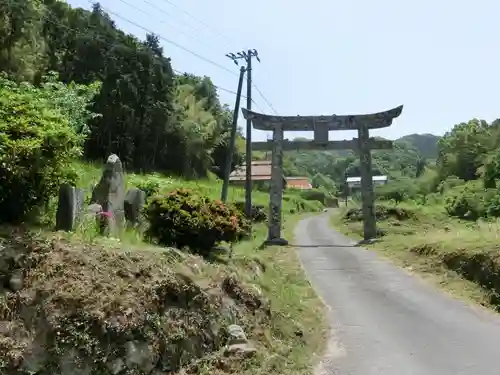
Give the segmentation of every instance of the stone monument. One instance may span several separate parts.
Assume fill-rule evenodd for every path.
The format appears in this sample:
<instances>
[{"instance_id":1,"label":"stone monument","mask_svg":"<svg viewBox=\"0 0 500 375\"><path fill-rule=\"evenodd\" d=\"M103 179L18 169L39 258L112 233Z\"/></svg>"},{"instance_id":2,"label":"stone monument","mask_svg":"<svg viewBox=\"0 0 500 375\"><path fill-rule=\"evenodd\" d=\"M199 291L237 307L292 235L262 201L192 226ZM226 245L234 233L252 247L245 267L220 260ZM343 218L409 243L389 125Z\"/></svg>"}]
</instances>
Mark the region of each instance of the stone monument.
<instances>
[{"instance_id":1,"label":"stone monument","mask_svg":"<svg viewBox=\"0 0 500 375\"><path fill-rule=\"evenodd\" d=\"M123 228L125 217L124 209L125 191L125 187L124 174L122 164L118 156L112 153L108 158L104 167L101 178L99 182L94 189L92 193L91 203L97 203L102 207L102 211L106 214L103 220L104 225L100 228L103 233L107 228L111 234L116 236Z\"/></svg>"},{"instance_id":2,"label":"stone monument","mask_svg":"<svg viewBox=\"0 0 500 375\"><path fill-rule=\"evenodd\" d=\"M68 184L64 184L60 186L56 216L56 230L73 231L83 210L85 197L85 190L77 188Z\"/></svg>"}]
</instances>

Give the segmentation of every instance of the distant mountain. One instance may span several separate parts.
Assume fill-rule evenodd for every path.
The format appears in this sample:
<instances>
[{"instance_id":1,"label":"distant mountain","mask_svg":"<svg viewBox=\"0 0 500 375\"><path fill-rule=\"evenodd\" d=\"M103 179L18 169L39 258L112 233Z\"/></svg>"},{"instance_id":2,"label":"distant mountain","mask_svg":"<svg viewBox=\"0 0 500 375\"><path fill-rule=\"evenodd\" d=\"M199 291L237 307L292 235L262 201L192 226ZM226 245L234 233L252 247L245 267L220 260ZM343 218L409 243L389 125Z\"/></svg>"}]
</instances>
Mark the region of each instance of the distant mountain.
<instances>
[{"instance_id":1,"label":"distant mountain","mask_svg":"<svg viewBox=\"0 0 500 375\"><path fill-rule=\"evenodd\" d=\"M437 143L441 137L431 134L412 134L401 137L394 142L402 144L404 143L411 147L415 149L423 156L430 159L434 159L437 158L438 152L438 148Z\"/></svg>"}]
</instances>

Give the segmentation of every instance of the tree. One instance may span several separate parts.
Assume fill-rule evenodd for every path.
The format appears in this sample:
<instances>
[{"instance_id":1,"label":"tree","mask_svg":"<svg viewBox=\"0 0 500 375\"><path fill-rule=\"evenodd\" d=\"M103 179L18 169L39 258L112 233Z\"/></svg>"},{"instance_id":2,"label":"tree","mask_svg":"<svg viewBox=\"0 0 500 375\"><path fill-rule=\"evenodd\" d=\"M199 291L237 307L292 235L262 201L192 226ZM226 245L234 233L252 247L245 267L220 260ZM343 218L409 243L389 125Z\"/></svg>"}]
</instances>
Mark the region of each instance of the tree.
<instances>
[{"instance_id":1,"label":"tree","mask_svg":"<svg viewBox=\"0 0 500 375\"><path fill-rule=\"evenodd\" d=\"M478 175L478 168L481 167L484 157L488 152L492 145L492 135L488 125L485 121L474 119L466 123L462 123L457 125L440 140L438 145L439 151L437 162L438 169L442 180L449 176L454 175L466 181L477 179Z\"/></svg>"},{"instance_id":2,"label":"tree","mask_svg":"<svg viewBox=\"0 0 500 375\"><path fill-rule=\"evenodd\" d=\"M41 31L43 16L45 12L44 8L40 2L36 0L11 0L0 2L0 66L2 70L9 71L14 78L19 81L24 80L33 81L37 71L44 58L45 43L43 39L36 38Z\"/></svg>"},{"instance_id":3,"label":"tree","mask_svg":"<svg viewBox=\"0 0 500 375\"><path fill-rule=\"evenodd\" d=\"M312 186L315 188L321 188L325 190L331 194L331 195L335 195L337 194L337 190L334 181L328 177L320 173L317 173L312 179Z\"/></svg>"},{"instance_id":4,"label":"tree","mask_svg":"<svg viewBox=\"0 0 500 375\"><path fill-rule=\"evenodd\" d=\"M418 178L424 173L427 163L426 159L424 158L419 158L418 160L417 158L416 168L415 177Z\"/></svg>"}]
</instances>

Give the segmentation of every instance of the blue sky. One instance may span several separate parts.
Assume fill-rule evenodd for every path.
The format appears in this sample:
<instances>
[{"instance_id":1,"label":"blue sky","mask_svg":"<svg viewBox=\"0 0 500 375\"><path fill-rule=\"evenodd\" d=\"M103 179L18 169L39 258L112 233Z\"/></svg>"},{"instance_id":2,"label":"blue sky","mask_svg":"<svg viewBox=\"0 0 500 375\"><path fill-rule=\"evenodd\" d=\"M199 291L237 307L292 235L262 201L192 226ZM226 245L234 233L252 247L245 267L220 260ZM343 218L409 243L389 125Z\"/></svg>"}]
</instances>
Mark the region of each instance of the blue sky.
<instances>
[{"instance_id":1,"label":"blue sky","mask_svg":"<svg viewBox=\"0 0 500 375\"><path fill-rule=\"evenodd\" d=\"M238 68L224 54L251 48L257 49L262 61L253 68L254 82L280 115L313 115L370 113L384 110L404 104L404 111L391 128L376 131L372 134L393 139L411 133L431 133L441 135L454 125L475 117L491 121L500 117L500 41L497 24L500 13L500 1L496 0L433 0L406 1L384 0L352 0L348 1L324 0L251 0L249 9L245 10L245 2L233 0L100 0L103 7L191 50L233 72L228 72L163 41L165 54L172 58L173 69L210 76L215 84L236 91ZM144 39L146 31L111 15L121 29ZM273 113L265 101L254 89L254 98L258 105L254 110ZM330 132L330 139L352 138L352 132ZM232 93L220 92L221 100L233 106L235 97ZM70 5L90 8L89 0L69 0ZM253 140L265 140L266 132L254 131ZM307 133L292 133L288 137L313 136Z\"/></svg>"}]
</instances>

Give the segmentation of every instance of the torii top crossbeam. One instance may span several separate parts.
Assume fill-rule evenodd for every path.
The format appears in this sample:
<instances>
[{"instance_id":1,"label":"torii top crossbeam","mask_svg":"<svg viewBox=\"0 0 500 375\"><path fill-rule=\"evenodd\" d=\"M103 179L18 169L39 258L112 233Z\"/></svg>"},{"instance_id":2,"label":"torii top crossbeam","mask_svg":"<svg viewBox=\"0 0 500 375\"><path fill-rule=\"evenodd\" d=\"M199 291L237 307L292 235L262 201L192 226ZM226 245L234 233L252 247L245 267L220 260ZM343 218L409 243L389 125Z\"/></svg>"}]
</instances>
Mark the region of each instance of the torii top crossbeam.
<instances>
[{"instance_id":1,"label":"torii top crossbeam","mask_svg":"<svg viewBox=\"0 0 500 375\"><path fill-rule=\"evenodd\" d=\"M242 108L244 117L251 120L255 129L260 130L272 131L280 123L283 131L313 131L319 127L325 127L329 130L355 130L364 125L369 129L376 129L388 127L392 124L393 119L398 117L402 113L403 105L386 111L371 114L355 115L350 115L306 116L284 116L268 115L255 112Z\"/></svg>"}]
</instances>

